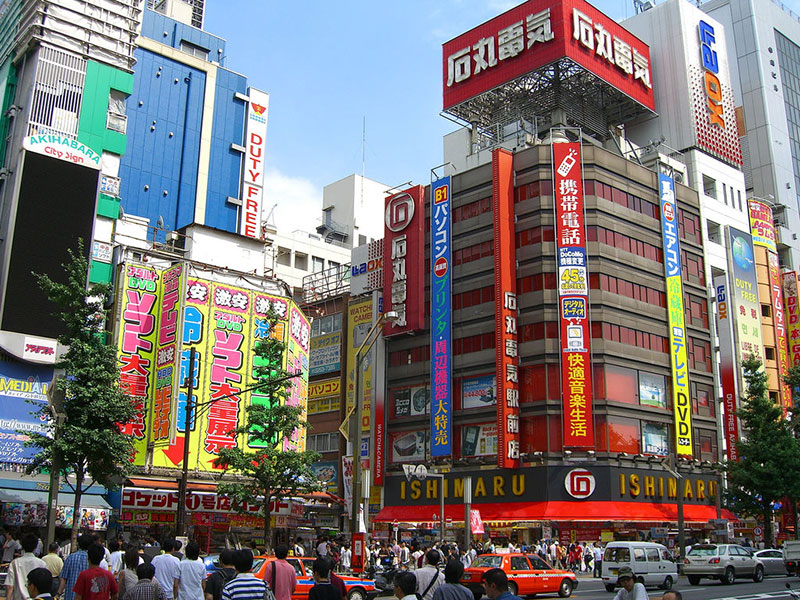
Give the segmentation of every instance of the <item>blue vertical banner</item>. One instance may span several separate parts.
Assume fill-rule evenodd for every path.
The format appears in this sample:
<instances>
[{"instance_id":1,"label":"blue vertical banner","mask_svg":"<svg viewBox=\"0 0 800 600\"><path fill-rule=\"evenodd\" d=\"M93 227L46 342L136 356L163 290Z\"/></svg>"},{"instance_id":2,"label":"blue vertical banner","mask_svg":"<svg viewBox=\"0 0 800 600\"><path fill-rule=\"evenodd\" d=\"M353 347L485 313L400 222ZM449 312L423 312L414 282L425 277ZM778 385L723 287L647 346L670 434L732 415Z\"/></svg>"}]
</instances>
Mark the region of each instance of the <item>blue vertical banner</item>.
<instances>
[{"instance_id":1,"label":"blue vertical banner","mask_svg":"<svg viewBox=\"0 0 800 600\"><path fill-rule=\"evenodd\" d=\"M451 336L452 322L451 283L451 180L448 176L435 181L431 187L431 358L432 405L431 409L432 457L450 456L452 452L452 386L451 382L452 362Z\"/></svg>"}]
</instances>

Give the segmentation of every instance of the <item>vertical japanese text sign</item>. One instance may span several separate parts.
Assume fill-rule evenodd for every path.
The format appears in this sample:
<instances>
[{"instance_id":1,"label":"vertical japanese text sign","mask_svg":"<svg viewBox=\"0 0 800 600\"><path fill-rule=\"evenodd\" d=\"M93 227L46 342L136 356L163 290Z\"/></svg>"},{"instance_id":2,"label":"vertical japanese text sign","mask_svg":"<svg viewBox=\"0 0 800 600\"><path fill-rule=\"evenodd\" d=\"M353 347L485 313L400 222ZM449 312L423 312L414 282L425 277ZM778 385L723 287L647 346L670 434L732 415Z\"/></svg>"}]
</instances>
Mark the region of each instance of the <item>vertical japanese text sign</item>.
<instances>
[{"instance_id":1,"label":"vertical japanese text sign","mask_svg":"<svg viewBox=\"0 0 800 600\"><path fill-rule=\"evenodd\" d=\"M588 291L588 275L581 151L580 143L553 143L553 158L555 209L561 350L561 389L563 408L563 447L595 448L592 404L593 400Z\"/></svg>"},{"instance_id":2,"label":"vertical japanese text sign","mask_svg":"<svg viewBox=\"0 0 800 600\"><path fill-rule=\"evenodd\" d=\"M154 269L130 263L123 263L121 270L123 281L120 287L121 318L119 322L119 347L120 389L127 395L133 398L136 406L136 414L131 421L122 426L122 432L134 437L134 445L135 453L134 464L141 466L145 461L146 447L150 440L150 433L147 429L148 414L150 407L151 389L154 370L155 345L157 340L156 330L159 290L159 273Z\"/></svg>"},{"instance_id":3,"label":"vertical japanese text sign","mask_svg":"<svg viewBox=\"0 0 800 600\"><path fill-rule=\"evenodd\" d=\"M693 453L688 363L686 330L685 325L680 244L678 226L678 209L673 178L659 172L659 185L664 262L667 294L666 292L672 374L673 404L675 427L675 446L677 455L691 457Z\"/></svg>"},{"instance_id":4,"label":"vertical japanese text sign","mask_svg":"<svg viewBox=\"0 0 800 600\"><path fill-rule=\"evenodd\" d=\"M415 186L386 198L385 211L384 265L384 310L397 312L398 318L384 326L384 336L388 336L422 330L424 322L424 186Z\"/></svg>"},{"instance_id":5,"label":"vertical japanese text sign","mask_svg":"<svg viewBox=\"0 0 800 600\"><path fill-rule=\"evenodd\" d=\"M452 404L451 371L452 373L451 327L451 181L449 176L435 181L431 187L431 356L433 399L431 413L432 448L432 457L449 456L452 451L451 426Z\"/></svg>"},{"instance_id":6,"label":"vertical japanese text sign","mask_svg":"<svg viewBox=\"0 0 800 600\"><path fill-rule=\"evenodd\" d=\"M800 308L798 292L798 276L796 271L785 271L782 275L783 291L786 304L788 343L789 365L794 366L800 365Z\"/></svg>"},{"instance_id":7,"label":"vertical japanese text sign","mask_svg":"<svg viewBox=\"0 0 800 600\"><path fill-rule=\"evenodd\" d=\"M495 278L496 351L496 369L498 396L497 408L498 426L498 466L502 468L514 468L519 466L520 451L518 351L517 338L517 314L515 231L513 173L513 155L505 149L495 149L492 156Z\"/></svg>"},{"instance_id":8,"label":"vertical japanese text sign","mask_svg":"<svg viewBox=\"0 0 800 600\"><path fill-rule=\"evenodd\" d=\"M726 274L715 276L713 281L717 304L717 326L720 348L720 377L723 395L724 415L724 422L723 429L727 444L727 457L729 461L739 461L738 450L736 445L738 437L738 419L736 415L736 368L732 327L731 309L732 305L729 299L729 291Z\"/></svg>"}]
</instances>

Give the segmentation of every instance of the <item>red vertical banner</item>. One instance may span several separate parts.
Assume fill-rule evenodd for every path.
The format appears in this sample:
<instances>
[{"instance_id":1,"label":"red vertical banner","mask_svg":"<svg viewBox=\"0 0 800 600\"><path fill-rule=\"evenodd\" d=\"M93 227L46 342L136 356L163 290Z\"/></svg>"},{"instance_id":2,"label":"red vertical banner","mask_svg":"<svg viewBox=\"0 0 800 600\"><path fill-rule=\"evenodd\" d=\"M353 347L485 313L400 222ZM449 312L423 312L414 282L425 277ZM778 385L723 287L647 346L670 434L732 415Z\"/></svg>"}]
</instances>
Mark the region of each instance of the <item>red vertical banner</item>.
<instances>
[{"instance_id":1,"label":"red vertical banner","mask_svg":"<svg viewBox=\"0 0 800 600\"><path fill-rule=\"evenodd\" d=\"M517 326L516 264L513 171L513 153L503 149L495 149L492 155L495 281L496 355L498 442L498 466L502 468L517 468L520 463L518 350Z\"/></svg>"},{"instance_id":2,"label":"red vertical banner","mask_svg":"<svg viewBox=\"0 0 800 600\"><path fill-rule=\"evenodd\" d=\"M781 399L784 412L792 409L791 387L784 381L789 373L789 364L787 344L785 310L781 282L780 269L778 256L775 252L767 251L770 288L773 313L773 317L781 395Z\"/></svg>"},{"instance_id":3,"label":"red vertical banner","mask_svg":"<svg viewBox=\"0 0 800 600\"><path fill-rule=\"evenodd\" d=\"M787 271L782 274L783 291L786 311L788 355L789 367L800 365L800 307L798 297L798 276L796 271Z\"/></svg>"},{"instance_id":4,"label":"red vertical banner","mask_svg":"<svg viewBox=\"0 0 800 600\"><path fill-rule=\"evenodd\" d=\"M732 317L730 310L732 305L729 301L729 290L726 274L715 276L713 282L717 304L717 330L719 342L720 362L720 378L723 396L724 418L723 428L726 441L726 452L728 461L739 461L737 442L739 436L738 423L738 418L736 414L736 389L737 381L732 324Z\"/></svg>"},{"instance_id":5,"label":"red vertical banner","mask_svg":"<svg viewBox=\"0 0 800 600\"><path fill-rule=\"evenodd\" d=\"M555 224L556 231L561 355L561 391L563 407L563 447L591 448L595 447L592 407L592 379L589 310L589 285L584 206L581 151L581 143L554 143L552 147L554 180Z\"/></svg>"},{"instance_id":6,"label":"red vertical banner","mask_svg":"<svg viewBox=\"0 0 800 600\"><path fill-rule=\"evenodd\" d=\"M352 535L352 552L351 565L354 573L360 573L364 571L365 565L366 549L365 538L365 534L354 532Z\"/></svg>"},{"instance_id":7,"label":"red vertical banner","mask_svg":"<svg viewBox=\"0 0 800 600\"><path fill-rule=\"evenodd\" d=\"M425 220L424 207L424 186L418 185L386 198L385 210L384 263L384 310L397 312L398 318L384 326L383 336L388 336L421 330L424 325L425 280L424 263L424 246L425 242L424 229Z\"/></svg>"}]
</instances>

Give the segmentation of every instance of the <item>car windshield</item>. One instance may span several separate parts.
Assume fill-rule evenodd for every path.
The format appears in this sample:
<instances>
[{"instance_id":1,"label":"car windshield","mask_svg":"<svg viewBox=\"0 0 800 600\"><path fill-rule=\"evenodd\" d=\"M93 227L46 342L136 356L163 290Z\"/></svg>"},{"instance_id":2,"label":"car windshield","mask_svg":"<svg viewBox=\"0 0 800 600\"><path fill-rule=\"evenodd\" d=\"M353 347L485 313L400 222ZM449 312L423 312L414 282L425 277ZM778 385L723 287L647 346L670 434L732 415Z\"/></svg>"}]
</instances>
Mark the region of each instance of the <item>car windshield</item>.
<instances>
[{"instance_id":1,"label":"car windshield","mask_svg":"<svg viewBox=\"0 0 800 600\"><path fill-rule=\"evenodd\" d=\"M479 556L475 558L471 565L471 568L499 568L502 563L502 556L492 556L486 555L484 556Z\"/></svg>"},{"instance_id":2,"label":"car windshield","mask_svg":"<svg viewBox=\"0 0 800 600\"><path fill-rule=\"evenodd\" d=\"M691 548L687 556L696 556L700 557L709 556L716 556L718 553L718 547L713 545L699 545Z\"/></svg>"},{"instance_id":3,"label":"car windshield","mask_svg":"<svg viewBox=\"0 0 800 600\"><path fill-rule=\"evenodd\" d=\"M625 547L608 547L605 552L604 557L604 561L611 562L630 562L630 552L629 548Z\"/></svg>"},{"instance_id":4,"label":"car windshield","mask_svg":"<svg viewBox=\"0 0 800 600\"><path fill-rule=\"evenodd\" d=\"M252 572L256 572L259 570L265 559L263 558L254 558L253 562L253 566L251 570Z\"/></svg>"}]
</instances>

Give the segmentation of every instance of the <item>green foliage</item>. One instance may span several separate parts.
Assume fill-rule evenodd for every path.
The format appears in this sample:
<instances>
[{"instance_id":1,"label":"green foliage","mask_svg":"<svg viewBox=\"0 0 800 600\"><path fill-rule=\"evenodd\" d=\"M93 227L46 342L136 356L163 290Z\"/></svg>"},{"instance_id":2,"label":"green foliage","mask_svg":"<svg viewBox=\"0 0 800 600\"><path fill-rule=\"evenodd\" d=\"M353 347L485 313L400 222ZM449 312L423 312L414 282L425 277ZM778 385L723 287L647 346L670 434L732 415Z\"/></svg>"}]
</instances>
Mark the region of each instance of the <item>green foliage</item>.
<instances>
[{"instance_id":1,"label":"green foliage","mask_svg":"<svg viewBox=\"0 0 800 600\"><path fill-rule=\"evenodd\" d=\"M788 421L784 419L781 407L774 404L768 397L767 376L761 368L761 361L749 356L742 364L747 389L737 412L743 431L737 444L740 460L727 463L728 489L726 497L729 508L740 515L764 518L765 539L771 540L770 518L772 511L772 503L787 496L795 498L800 484L800 447L791 432Z\"/></svg>"},{"instance_id":2,"label":"green foliage","mask_svg":"<svg viewBox=\"0 0 800 600\"><path fill-rule=\"evenodd\" d=\"M790 367L788 375L784 379L785 383L790 387L792 396L792 409L790 425L796 437L800 437L800 364Z\"/></svg>"},{"instance_id":3,"label":"green foliage","mask_svg":"<svg viewBox=\"0 0 800 600\"><path fill-rule=\"evenodd\" d=\"M246 503L261 506L259 513L265 520L264 538L266 545L270 546L270 505L273 499L321 489L311 470L312 463L320 458L314 451L283 450L283 438L290 439L308 425L302 418L302 407L285 405L293 374L281 367L286 344L270 337L258 341L253 349L256 355L255 385L259 387L258 395L246 409L246 419L244 424L231 432L236 436L246 436L252 451L236 447L222 449L213 464L228 473L237 474L236 479L219 483L218 490L239 504ZM278 321L278 316L272 311L266 316L272 332Z\"/></svg>"},{"instance_id":4,"label":"green foliage","mask_svg":"<svg viewBox=\"0 0 800 600\"><path fill-rule=\"evenodd\" d=\"M33 433L26 445L42 448L27 468L28 474L52 466L55 453L60 459L63 474L71 473L75 476L76 514L81 494L94 482L111 487L130 470L130 460L133 450L132 439L120 431L119 424L128 422L135 416L135 407L131 399L120 391L116 348L106 343L104 306L112 293L109 284L96 284L87 290L88 261L85 254L83 242L79 240L77 252L70 251L70 261L63 265L66 275L66 283L56 282L47 275L34 273L42 290L58 308L57 315L66 328L58 341L69 348L55 367L65 370L67 378L57 380L57 389L64 394L63 407L65 422L59 426L52 419L45 423L46 435ZM41 413L49 414L46 407Z\"/></svg>"}]
</instances>

